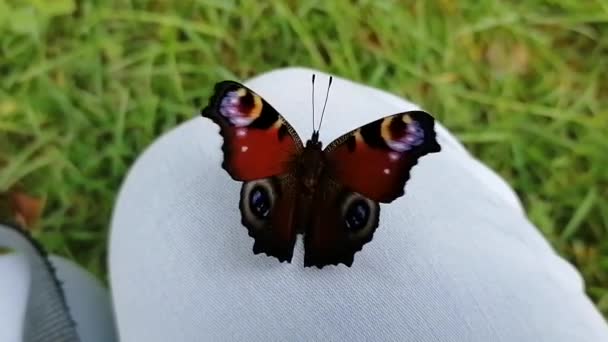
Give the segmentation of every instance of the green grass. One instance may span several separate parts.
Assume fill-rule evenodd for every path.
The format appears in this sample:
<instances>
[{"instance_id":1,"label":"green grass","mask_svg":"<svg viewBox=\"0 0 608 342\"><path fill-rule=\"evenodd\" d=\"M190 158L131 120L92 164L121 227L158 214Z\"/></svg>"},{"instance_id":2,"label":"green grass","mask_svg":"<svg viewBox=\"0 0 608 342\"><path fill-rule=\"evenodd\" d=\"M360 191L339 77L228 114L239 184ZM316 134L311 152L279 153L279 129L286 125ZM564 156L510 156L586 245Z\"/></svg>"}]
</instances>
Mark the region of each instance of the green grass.
<instances>
[{"instance_id":1,"label":"green grass","mask_svg":"<svg viewBox=\"0 0 608 342\"><path fill-rule=\"evenodd\" d=\"M520 195L532 220L558 251L577 266L587 281L587 291L605 315L608 309L608 2L602 0L468 1L433 1L403 6L394 1L242 1L206 0L175 2L162 0L88 1L0 1L0 192L18 183L48 201L37 235L49 250L73 258L103 278L109 218L121 179L138 154L158 135L193 116L195 101L207 98L215 82L227 78L240 80L282 66L308 66L388 90L418 102L437 116L477 156L507 179Z\"/></svg>"}]
</instances>

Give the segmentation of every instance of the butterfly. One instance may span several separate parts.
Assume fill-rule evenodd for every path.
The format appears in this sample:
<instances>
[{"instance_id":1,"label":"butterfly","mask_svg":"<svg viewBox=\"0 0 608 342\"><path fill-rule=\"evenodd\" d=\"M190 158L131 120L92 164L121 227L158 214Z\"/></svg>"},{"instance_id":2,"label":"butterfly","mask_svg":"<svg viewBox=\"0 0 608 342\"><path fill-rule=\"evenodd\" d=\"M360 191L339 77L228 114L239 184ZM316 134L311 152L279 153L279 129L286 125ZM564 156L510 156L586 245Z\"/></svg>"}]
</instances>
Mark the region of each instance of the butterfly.
<instances>
[{"instance_id":1,"label":"butterfly","mask_svg":"<svg viewBox=\"0 0 608 342\"><path fill-rule=\"evenodd\" d=\"M434 129L434 118L426 112L418 110L398 113L373 121L339 137L323 149L319 136L320 124L305 145L291 125L262 97L244 85L233 81L223 81L215 84L214 93L200 115L217 123L222 139L223 167L234 180L242 182L239 205L241 221L254 241L253 254L264 253L281 261L291 262L297 235L304 234L304 267L342 264L352 266L355 253L371 240L379 223L380 203L389 203L402 196L412 168L423 155L441 151ZM314 78L313 74L313 102L314 98Z\"/></svg>"}]
</instances>

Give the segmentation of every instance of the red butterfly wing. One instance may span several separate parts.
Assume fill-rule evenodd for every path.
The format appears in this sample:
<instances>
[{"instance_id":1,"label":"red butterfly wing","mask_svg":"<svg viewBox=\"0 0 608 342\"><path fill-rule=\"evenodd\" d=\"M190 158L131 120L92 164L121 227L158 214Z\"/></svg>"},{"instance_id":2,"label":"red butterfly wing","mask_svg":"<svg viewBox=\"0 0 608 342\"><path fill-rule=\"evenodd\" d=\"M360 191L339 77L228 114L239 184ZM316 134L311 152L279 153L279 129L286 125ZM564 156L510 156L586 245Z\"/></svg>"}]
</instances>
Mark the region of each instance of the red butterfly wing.
<instances>
[{"instance_id":1,"label":"red butterfly wing","mask_svg":"<svg viewBox=\"0 0 608 342\"><path fill-rule=\"evenodd\" d=\"M202 116L207 117L220 126L220 133L224 140L222 147L224 154L223 167L233 179L244 182L241 191L241 198L239 204L243 224L255 240L253 250L255 254L263 253L276 257L281 261L291 261L296 235L294 216L296 208L296 197L293 162L300 154L303 148L301 141L294 129L277 111L258 95L243 85L232 81L224 81L217 84L208 105L202 112Z\"/></svg>"},{"instance_id":2,"label":"red butterfly wing","mask_svg":"<svg viewBox=\"0 0 608 342\"><path fill-rule=\"evenodd\" d=\"M330 177L351 191L356 192L374 201L388 203L403 195L405 184L410 176L410 170L417 162L419 158L429 153L439 152L441 148L436 139L433 117L424 111L410 111L389 116L372 122L344 135L328 145L324 151L326 156Z\"/></svg>"},{"instance_id":3,"label":"red butterfly wing","mask_svg":"<svg viewBox=\"0 0 608 342\"><path fill-rule=\"evenodd\" d=\"M232 81L224 81L217 84L215 88L215 93L210 100L209 104L202 112L202 116L209 118L220 126L220 133L224 140L222 148L224 155L223 167L235 180L248 181L274 176L290 172L290 162L303 148L302 143L296 132L278 112L257 94L243 85Z\"/></svg>"},{"instance_id":4,"label":"red butterfly wing","mask_svg":"<svg viewBox=\"0 0 608 342\"><path fill-rule=\"evenodd\" d=\"M404 194L404 186L409 177L410 170L419 158L429 153L441 151L434 132L434 119L427 113L420 111L414 111L392 115L370 123L335 140L324 150L328 171L322 179L313 204L314 212L311 225L305 234L305 266L323 267L329 264L344 264L350 267L354 260L354 254L370 241L379 223L380 208L378 202L388 203Z\"/></svg>"}]
</instances>

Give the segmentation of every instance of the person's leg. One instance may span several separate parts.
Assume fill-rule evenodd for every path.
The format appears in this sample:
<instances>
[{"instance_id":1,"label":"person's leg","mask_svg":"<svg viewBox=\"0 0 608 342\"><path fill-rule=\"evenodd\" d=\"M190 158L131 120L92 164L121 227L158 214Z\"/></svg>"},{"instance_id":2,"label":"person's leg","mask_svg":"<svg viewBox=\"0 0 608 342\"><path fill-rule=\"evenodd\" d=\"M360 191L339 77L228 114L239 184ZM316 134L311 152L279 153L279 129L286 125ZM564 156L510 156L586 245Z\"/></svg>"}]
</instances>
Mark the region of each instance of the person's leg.
<instances>
[{"instance_id":1,"label":"person's leg","mask_svg":"<svg viewBox=\"0 0 608 342\"><path fill-rule=\"evenodd\" d=\"M69 260L56 256L49 257L49 261L55 270L51 270L36 249L25 236L11 227L0 225L0 246L10 248L16 252L0 255L0 341L48 341L55 340L70 341L76 338L83 342L93 341L110 342L117 340L109 297L106 289L89 273ZM74 325L68 321L73 319Z\"/></svg>"},{"instance_id":2,"label":"person's leg","mask_svg":"<svg viewBox=\"0 0 608 342\"><path fill-rule=\"evenodd\" d=\"M119 333L125 341L266 340L391 340L442 341L608 341L608 326L584 293L582 279L573 267L558 256L525 216L514 193L503 180L476 160L442 127L437 128L442 151L419 160L406 187L406 195L388 205L382 205L380 223L373 240L357 253L352 267L303 268L302 242L297 242L292 263L279 263L276 259L252 253L253 240L242 225L238 206L240 183L234 182L220 166L223 158L218 127L200 116L176 128L151 145L133 166L120 191L113 216L110 249L110 275ZM416 108L412 104L391 95L341 79L334 79L320 139L326 144L346 132L379 117ZM246 83L286 117L305 140L311 135L310 82L312 70L293 68L267 73Z\"/></svg>"}]
</instances>

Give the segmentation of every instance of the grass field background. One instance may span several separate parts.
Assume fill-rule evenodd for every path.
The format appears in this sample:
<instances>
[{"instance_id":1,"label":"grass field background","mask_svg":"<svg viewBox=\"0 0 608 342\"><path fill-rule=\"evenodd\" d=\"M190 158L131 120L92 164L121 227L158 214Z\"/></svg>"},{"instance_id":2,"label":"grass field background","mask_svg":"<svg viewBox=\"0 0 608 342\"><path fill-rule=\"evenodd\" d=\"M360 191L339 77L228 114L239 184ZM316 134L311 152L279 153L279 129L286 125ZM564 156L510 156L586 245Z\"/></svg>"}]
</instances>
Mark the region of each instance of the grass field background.
<instances>
[{"instance_id":1,"label":"grass field background","mask_svg":"<svg viewBox=\"0 0 608 342\"><path fill-rule=\"evenodd\" d=\"M224 79L240 80L282 66L308 66L388 90L418 102L457 135L476 156L505 177L521 197L530 217L558 251L576 265L587 281L587 292L606 316L608 307L608 2L599 0L491 1L435 1L411 3L400 1L180 1L14 1L0 0L0 192L19 186L46 200L46 207L34 233L51 252L71 257L104 279L107 233L112 206L123 176L139 153L159 135L193 116L195 101L208 97L215 82Z\"/></svg>"}]
</instances>

